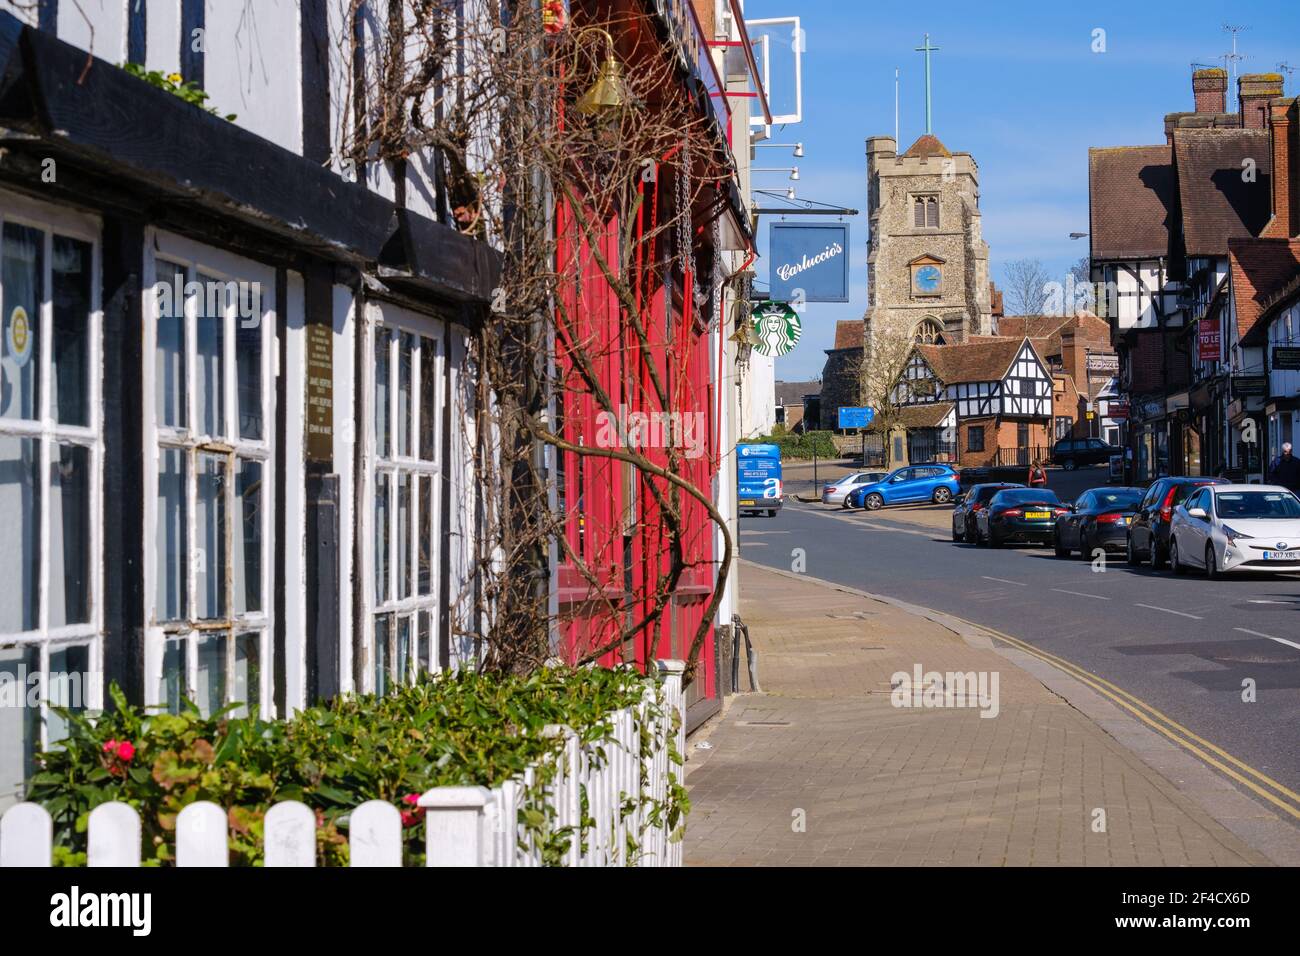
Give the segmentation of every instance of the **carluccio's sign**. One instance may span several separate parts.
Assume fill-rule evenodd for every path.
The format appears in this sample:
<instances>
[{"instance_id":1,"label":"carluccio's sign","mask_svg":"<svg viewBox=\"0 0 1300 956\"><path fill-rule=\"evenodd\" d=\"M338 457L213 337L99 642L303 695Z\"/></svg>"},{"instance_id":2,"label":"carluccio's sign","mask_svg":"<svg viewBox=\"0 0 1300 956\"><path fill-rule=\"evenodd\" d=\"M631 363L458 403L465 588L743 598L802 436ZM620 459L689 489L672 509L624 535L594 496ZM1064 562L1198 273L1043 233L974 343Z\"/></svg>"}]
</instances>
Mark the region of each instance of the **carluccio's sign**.
<instances>
[{"instance_id":1,"label":"carluccio's sign","mask_svg":"<svg viewBox=\"0 0 1300 956\"><path fill-rule=\"evenodd\" d=\"M801 324L798 314L787 302L766 301L758 304L751 313L753 328L755 335L754 348L763 355L773 357L785 355L795 347L801 335Z\"/></svg>"},{"instance_id":2,"label":"carluccio's sign","mask_svg":"<svg viewBox=\"0 0 1300 956\"><path fill-rule=\"evenodd\" d=\"M849 278L848 259L849 227L847 223L798 223L776 222L770 224L769 287L772 299L800 304L806 302L849 302Z\"/></svg>"}]
</instances>

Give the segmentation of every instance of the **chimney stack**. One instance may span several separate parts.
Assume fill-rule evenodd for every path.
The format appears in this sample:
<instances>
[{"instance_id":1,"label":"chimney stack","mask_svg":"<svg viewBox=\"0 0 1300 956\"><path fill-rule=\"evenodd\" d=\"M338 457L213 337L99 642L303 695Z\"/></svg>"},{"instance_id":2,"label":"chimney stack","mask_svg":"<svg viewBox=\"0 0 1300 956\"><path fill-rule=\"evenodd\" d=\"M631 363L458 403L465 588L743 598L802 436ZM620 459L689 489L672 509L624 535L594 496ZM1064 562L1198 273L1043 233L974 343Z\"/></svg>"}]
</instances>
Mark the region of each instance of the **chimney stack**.
<instances>
[{"instance_id":1,"label":"chimney stack","mask_svg":"<svg viewBox=\"0 0 1300 956\"><path fill-rule=\"evenodd\" d=\"M1221 68L1196 69L1193 73L1193 89L1195 101L1195 112L1221 114L1226 113L1226 93L1228 80L1226 71Z\"/></svg>"},{"instance_id":2,"label":"chimney stack","mask_svg":"<svg viewBox=\"0 0 1300 956\"><path fill-rule=\"evenodd\" d=\"M1238 79L1241 124L1242 128L1267 129L1269 125L1269 101L1283 95L1283 77L1277 73L1243 74Z\"/></svg>"},{"instance_id":3,"label":"chimney stack","mask_svg":"<svg viewBox=\"0 0 1300 956\"><path fill-rule=\"evenodd\" d=\"M1271 165L1272 217L1262 232L1260 237L1291 239L1300 231L1300 190L1297 186L1297 174L1300 161L1300 99L1279 97L1270 101Z\"/></svg>"}]
</instances>

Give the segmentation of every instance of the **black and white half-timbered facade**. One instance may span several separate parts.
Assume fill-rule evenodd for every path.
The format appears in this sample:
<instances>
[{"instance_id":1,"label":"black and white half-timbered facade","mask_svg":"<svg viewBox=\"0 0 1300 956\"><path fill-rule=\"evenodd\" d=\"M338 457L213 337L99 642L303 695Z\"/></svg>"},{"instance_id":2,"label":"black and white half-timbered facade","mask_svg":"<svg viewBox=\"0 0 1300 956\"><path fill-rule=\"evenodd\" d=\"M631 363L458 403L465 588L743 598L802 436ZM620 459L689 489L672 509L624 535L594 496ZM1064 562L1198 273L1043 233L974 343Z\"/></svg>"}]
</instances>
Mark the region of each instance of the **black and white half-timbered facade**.
<instances>
[{"instance_id":1,"label":"black and white half-timbered facade","mask_svg":"<svg viewBox=\"0 0 1300 956\"><path fill-rule=\"evenodd\" d=\"M115 682L134 703L176 709L186 697L207 714L234 702L271 719L338 692L372 692L462 657L453 599L470 587L478 505L470 468L475 380L466 355L496 283L496 253L456 229L432 155L356 167L340 158L339 132L348 120L340 101L367 44L387 30L386 4L345 0L257 0L256 5L195 0L0 2L0 524L7 529L0 573L0 810L19 793L37 752L64 735L54 706L97 710ZM122 62L194 82L208 92L217 116L130 74Z\"/></svg>"},{"instance_id":2,"label":"black and white half-timbered facade","mask_svg":"<svg viewBox=\"0 0 1300 956\"><path fill-rule=\"evenodd\" d=\"M1035 457L1046 457L1053 399L1051 373L1029 339L982 337L957 345L916 345L893 392L892 402L900 411L898 423L908 431L909 448L925 448L926 441L918 441L913 432L933 432L933 441L964 465L1031 463Z\"/></svg>"}]
</instances>

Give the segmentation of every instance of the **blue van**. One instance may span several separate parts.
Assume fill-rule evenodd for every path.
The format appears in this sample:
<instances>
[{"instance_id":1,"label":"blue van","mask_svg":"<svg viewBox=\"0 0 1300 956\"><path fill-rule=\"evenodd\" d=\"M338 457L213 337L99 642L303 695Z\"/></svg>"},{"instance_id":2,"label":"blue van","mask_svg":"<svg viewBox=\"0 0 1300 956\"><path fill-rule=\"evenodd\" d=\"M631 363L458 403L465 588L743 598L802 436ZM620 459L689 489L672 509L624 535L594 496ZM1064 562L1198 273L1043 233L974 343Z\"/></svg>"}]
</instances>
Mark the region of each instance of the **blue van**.
<instances>
[{"instance_id":1,"label":"blue van","mask_svg":"<svg viewBox=\"0 0 1300 956\"><path fill-rule=\"evenodd\" d=\"M779 446L774 444L738 444L737 449L737 485L738 513L758 514L764 512L770 517L774 517L783 504L782 468Z\"/></svg>"}]
</instances>

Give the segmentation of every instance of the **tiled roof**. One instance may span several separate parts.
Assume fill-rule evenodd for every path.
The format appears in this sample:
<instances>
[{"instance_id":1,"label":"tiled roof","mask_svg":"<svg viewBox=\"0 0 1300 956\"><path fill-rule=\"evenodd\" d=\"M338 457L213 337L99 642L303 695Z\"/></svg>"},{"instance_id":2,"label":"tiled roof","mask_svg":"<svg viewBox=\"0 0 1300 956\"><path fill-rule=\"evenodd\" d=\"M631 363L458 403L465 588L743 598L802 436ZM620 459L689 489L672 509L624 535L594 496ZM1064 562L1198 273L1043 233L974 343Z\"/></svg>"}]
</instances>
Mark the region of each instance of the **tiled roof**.
<instances>
[{"instance_id":1,"label":"tiled roof","mask_svg":"<svg viewBox=\"0 0 1300 956\"><path fill-rule=\"evenodd\" d=\"M998 336L1020 339L1027 337L1045 337L1050 336L1072 321L1072 316L1018 315L1014 316L1002 316L997 322Z\"/></svg>"},{"instance_id":2,"label":"tiled roof","mask_svg":"<svg viewBox=\"0 0 1300 956\"><path fill-rule=\"evenodd\" d=\"M938 378L945 384L1001 380L1017 354L1024 338L982 337L965 343L949 345L918 345L917 349Z\"/></svg>"},{"instance_id":3,"label":"tiled roof","mask_svg":"<svg viewBox=\"0 0 1300 956\"><path fill-rule=\"evenodd\" d=\"M895 424L907 428L929 428L938 427L954 408L954 402L941 402L937 403L907 406L897 409L896 420Z\"/></svg>"},{"instance_id":4,"label":"tiled roof","mask_svg":"<svg viewBox=\"0 0 1300 956\"><path fill-rule=\"evenodd\" d=\"M789 382L779 381L775 382L775 403L779 406L798 404L803 404L806 395L820 395L822 384L820 380L798 382Z\"/></svg>"},{"instance_id":5,"label":"tiled roof","mask_svg":"<svg viewBox=\"0 0 1300 956\"><path fill-rule=\"evenodd\" d=\"M1264 307L1300 273L1300 240L1276 239L1231 240L1228 245L1232 290L1239 337L1244 339L1256 330L1256 337L1262 334L1262 328L1255 330Z\"/></svg>"},{"instance_id":6,"label":"tiled roof","mask_svg":"<svg viewBox=\"0 0 1300 956\"><path fill-rule=\"evenodd\" d=\"M1089 193L1091 232L1091 254L1094 259L1132 259L1166 255L1168 250L1168 231L1174 199L1174 181L1170 148L1166 146L1135 146L1110 148L1094 148L1089 150Z\"/></svg>"},{"instance_id":7,"label":"tiled roof","mask_svg":"<svg viewBox=\"0 0 1300 956\"><path fill-rule=\"evenodd\" d=\"M909 157L927 157L936 156L948 158L952 155L940 140L932 134L922 134L903 155Z\"/></svg>"},{"instance_id":8,"label":"tiled roof","mask_svg":"<svg viewBox=\"0 0 1300 956\"><path fill-rule=\"evenodd\" d=\"M860 319L837 321L835 340L833 350L845 349L862 348L864 343L864 322Z\"/></svg>"},{"instance_id":9,"label":"tiled roof","mask_svg":"<svg viewBox=\"0 0 1300 956\"><path fill-rule=\"evenodd\" d=\"M1271 214L1271 193L1270 188L1271 148L1269 131L1264 129L1179 129L1174 131L1174 149L1186 255L1191 256L1221 256L1226 254L1228 239L1257 236ZM1245 181L1243 162L1249 159L1256 163L1253 181Z\"/></svg>"}]
</instances>

